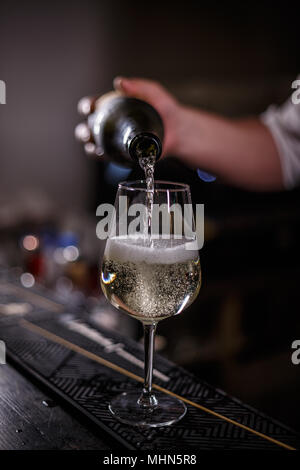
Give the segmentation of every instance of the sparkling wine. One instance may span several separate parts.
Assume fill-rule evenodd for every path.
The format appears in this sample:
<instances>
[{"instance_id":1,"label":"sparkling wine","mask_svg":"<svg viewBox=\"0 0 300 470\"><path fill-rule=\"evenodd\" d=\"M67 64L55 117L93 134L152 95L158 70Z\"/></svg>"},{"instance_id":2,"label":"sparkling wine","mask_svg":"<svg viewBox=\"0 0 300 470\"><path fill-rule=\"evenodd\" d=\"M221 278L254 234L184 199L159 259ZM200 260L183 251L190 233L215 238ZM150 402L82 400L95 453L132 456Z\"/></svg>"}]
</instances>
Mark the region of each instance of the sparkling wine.
<instances>
[{"instance_id":1,"label":"sparkling wine","mask_svg":"<svg viewBox=\"0 0 300 470\"><path fill-rule=\"evenodd\" d=\"M146 197L147 218L147 222L145 226L147 230L146 236L151 235L152 211L153 207L154 193L154 184L155 186L154 177L154 172L156 160L156 155L157 154L153 153L148 155L141 154L139 158L139 163L142 169L144 170L147 190ZM152 243L151 238L149 243Z\"/></svg>"},{"instance_id":2,"label":"sparkling wine","mask_svg":"<svg viewBox=\"0 0 300 470\"><path fill-rule=\"evenodd\" d=\"M101 284L104 294L113 305L145 323L153 321L158 321L179 313L192 303L198 294L201 282L201 275L198 251L188 250L184 247L188 240L152 240L151 246L146 246L143 238L130 237L126 238L115 237L108 240L103 262L101 278Z\"/></svg>"}]
</instances>

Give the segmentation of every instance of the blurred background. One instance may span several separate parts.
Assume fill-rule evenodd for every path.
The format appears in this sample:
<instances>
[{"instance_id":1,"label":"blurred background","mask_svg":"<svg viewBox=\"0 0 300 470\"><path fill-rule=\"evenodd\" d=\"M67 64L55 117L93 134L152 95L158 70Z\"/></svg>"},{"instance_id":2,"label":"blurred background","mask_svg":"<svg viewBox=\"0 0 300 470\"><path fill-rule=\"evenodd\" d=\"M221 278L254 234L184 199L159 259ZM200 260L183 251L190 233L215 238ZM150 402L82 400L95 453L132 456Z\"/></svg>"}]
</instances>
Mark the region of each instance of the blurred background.
<instances>
[{"instance_id":1,"label":"blurred background","mask_svg":"<svg viewBox=\"0 0 300 470\"><path fill-rule=\"evenodd\" d=\"M281 103L290 95L292 82L300 71L298 17L289 2L281 5L246 2L208 6L208 2L152 2L93 0L66 2L24 2L12 0L1 5L0 28L0 77L7 84L7 105L0 105L0 265L12 268L23 286L30 288L37 282L45 285L72 305L88 309L107 328L116 328L138 340L142 333L137 323L107 304L100 291L98 276L103 244L96 237L96 208L101 202L113 202L117 182L133 176L110 164L88 158L74 138L74 127L80 120L75 109L79 98L87 94L101 94L111 89L115 75L142 76L159 80L183 102L230 116L243 116L263 112L270 103ZM300 257L298 243L300 232L300 190L283 193L254 193L227 186L220 181L209 184L200 181L195 172L170 157L159 164L155 177L190 183L194 203L204 203L206 214L206 243L200 254L203 272L203 286L198 300L182 315L161 323L156 347L162 354L213 384L300 430L300 368L291 364L291 343L300 338L299 291Z\"/></svg>"}]
</instances>

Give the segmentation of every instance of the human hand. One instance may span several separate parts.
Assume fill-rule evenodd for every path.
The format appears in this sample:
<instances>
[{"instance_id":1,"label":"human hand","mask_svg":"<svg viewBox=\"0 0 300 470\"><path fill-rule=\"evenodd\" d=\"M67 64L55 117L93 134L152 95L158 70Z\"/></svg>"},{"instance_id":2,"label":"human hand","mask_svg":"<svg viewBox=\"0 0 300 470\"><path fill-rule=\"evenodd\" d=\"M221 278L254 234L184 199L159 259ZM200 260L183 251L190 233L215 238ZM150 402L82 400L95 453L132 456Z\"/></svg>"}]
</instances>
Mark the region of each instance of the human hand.
<instances>
[{"instance_id":1,"label":"human hand","mask_svg":"<svg viewBox=\"0 0 300 470\"><path fill-rule=\"evenodd\" d=\"M181 117L183 108L177 100L159 83L148 79L116 77L114 81L114 87L116 91L130 97L134 97L147 102L157 110L163 120L164 126L164 139L162 156L170 154L174 156L178 154L180 147L179 139L182 134L181 129L182 125L180 117ZM97 155L97 149L91 132L88 126L87 121L90 115L95 112L97 105L98 97L92 97L88 96L81 99L78 104L78 112L85 118L85 122L82 122L76 126L75 133L76 138L83 143L86 153L93 156Z\"/></svg>"},{"instance_id":2,"label":"human hand","mask_svg":"<svg viewBox=\"0 0 300 470\"><path fill-rule=\"evenodd\" d=\"M114 88L127 96L137 98L147 102L157 110L163 120L165 133L163 147L163 156L169 154L176 155L177 144L178 136L180 135L178 131L179 127L179 118L181 106L173 96L158 82L146 79L136 78L132 78L116 77L114 81Z\"/></svg>"}]
</instances>

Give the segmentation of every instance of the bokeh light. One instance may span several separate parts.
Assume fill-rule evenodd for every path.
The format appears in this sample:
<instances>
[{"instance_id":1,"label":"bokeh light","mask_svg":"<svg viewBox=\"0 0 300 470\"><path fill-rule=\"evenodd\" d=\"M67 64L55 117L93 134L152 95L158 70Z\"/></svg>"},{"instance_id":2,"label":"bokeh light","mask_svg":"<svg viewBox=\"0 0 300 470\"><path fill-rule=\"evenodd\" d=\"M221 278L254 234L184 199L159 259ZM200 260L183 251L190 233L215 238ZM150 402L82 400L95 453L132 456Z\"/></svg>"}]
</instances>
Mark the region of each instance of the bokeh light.
<instances>
[{"instance_id":1,"label":"bokeh light","mask_svg":"<svg viewBox=\"0 0 300 470\"><path fill-rule=\"evenodd\" d=\"M33 275L30 273L26 272L22 274L20 278L20 281L23 286L24 287L29 288L33 287L35 283L35 279Z\"/></svg>"},{"instance_id":2,"label":"bokeh light","mask_svg":"<svg viewBox=\"0 0 300 470\"><path fill-rule=\"evenodd\" d=\"M23 239L23 248L29 251L33 251L37 249L39 245L39 241L37 237L33 235L26 235Z\"/></svg>"},{"instance_id":3,"label":"bokeh light","mask_svg":"<svg viewBox=\"0 0 300 470\"><path fill-rule=\"evenodd\" d=\"M66 261L68 262L72 262L78 259L79 255L79 251L77 247L73 245L72 245L65 247L63 250L63 255Z\"/></svg>"}]
</instances>

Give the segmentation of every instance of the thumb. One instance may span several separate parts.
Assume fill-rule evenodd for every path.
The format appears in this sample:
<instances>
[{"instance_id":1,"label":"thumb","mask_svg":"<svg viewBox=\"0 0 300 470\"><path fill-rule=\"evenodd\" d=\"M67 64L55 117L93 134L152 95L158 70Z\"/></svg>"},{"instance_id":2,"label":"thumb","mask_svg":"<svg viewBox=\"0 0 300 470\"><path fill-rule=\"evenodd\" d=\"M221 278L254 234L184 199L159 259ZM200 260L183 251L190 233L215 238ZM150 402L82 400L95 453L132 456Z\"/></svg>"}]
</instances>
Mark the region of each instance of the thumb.
<instances>
[{"instance_id":1,"label":"thumb","mask_svg":"<svg viewBox=\"0 0 300 470\"><path fill-rule=\"evenodd\" d=\"M114 79L113 84L116 91L119 91L124 93L130 95L140 94L143 90L144 86L140 82L142 81L140 80L132 79L118 76Z\"/></svg>"},{"instance_id":2,"label":"thumb","mask_svg":"<svg viewBox=\"0 0 300 470\"><path fill-rule=\"evenodd\" d=\"M116 77L114 80L114 88L118 91L122 92L129 96L135 97L150 102L150 104L156 103L160 99L162 98L163 92L162 87L157 83L153 81L144 79L134 78Z\"/></svg>"}]
</instances>

